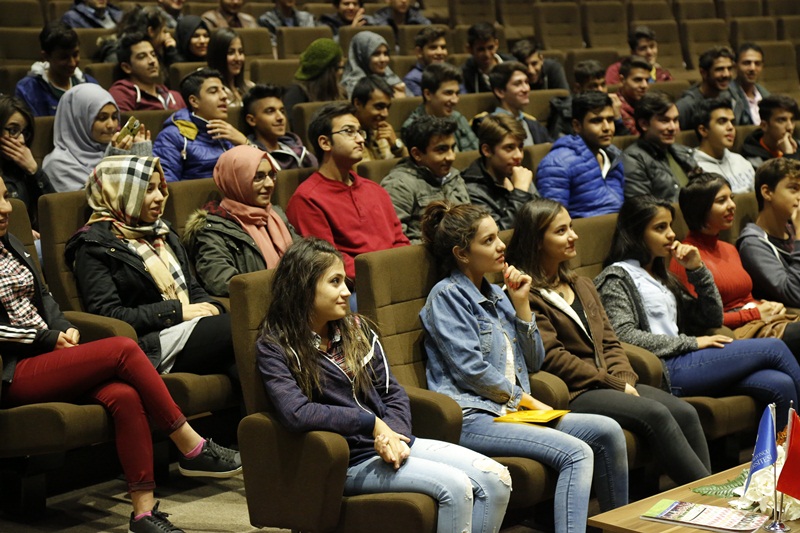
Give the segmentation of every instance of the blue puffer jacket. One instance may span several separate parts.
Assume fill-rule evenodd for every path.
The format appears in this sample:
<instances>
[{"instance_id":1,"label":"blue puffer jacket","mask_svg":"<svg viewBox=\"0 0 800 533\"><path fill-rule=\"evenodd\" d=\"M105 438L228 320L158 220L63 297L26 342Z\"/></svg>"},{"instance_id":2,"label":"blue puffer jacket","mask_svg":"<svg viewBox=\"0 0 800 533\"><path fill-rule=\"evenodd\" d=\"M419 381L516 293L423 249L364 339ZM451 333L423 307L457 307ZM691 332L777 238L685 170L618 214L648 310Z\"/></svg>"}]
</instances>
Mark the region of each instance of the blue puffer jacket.
<instances>
[{"instance_id":1,"label":"blue puffer jacket","mask_svg":"<svg viewBox=\"0 0 800 533\"><path fill-rule=\"evenodd\" d=\"M61 96L57 96L43 76L46 70L45 62L36 62L32 66L28 75L16 84L15 95L25 101L35 117L42 116L54 116ZM91 83L98 84L96 79L76 68L71 80L73 86L82 83Z\"/></svg>"},{"instance_id":2,"label":"blue puffer jacket","mask_svg":"<svg viewBox=\"0 0 800 533\"><path fill-rule=\"evenodd\" d=\"M560 138L554 143L551 150L540 163L536 173L536 186L541 196L558 201L564 205L572 218L583 218L598 215L618 212L623 202L624 174L621 162L621 151L613 144L604 150L611 161L611 167L604 179L596 158L580 136L576 135L568 135Z\"/></svg>"},{"instance_id":3,"label":"blue puffer jacket","mask_svg":"<svg viewBox=\"0 0 800 533\"><path fill-rule=\"evenodd\" d=\"M162 131L158 135L153 146L153 155L161 158L161 164L168 182L212 177L214 168L218 159L222 154L233 146L228 140L213 139L207 132L207 122L195 116L187 109L182 109L177 111L164 122ZM184 137L176 124L177 120L193 122L197 126L198 132L194 140Z\"/></svg>"}]
</instances>

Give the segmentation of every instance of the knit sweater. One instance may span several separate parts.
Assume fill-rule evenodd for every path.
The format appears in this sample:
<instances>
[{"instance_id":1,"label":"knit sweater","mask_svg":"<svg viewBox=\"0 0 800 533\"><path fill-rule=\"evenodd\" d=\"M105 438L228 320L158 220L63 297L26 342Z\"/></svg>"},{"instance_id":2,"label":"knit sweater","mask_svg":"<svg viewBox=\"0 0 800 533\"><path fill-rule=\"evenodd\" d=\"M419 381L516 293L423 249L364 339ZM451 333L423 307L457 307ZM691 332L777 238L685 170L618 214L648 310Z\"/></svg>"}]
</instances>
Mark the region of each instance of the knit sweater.
<instances>
[{"instance_id":1,"label":"knit sweater","mask_svg":"<svg viewBox=\"0 0 800 533\"><path fill-rule=\"evenodd\" d=\"M402 246L410 244L403 231L390 197L380 185L360 176L351 171L352 184L350 185L324 177L320 172L316 172L303 182L289 200L286 212L289 221L301 235L321 238L333 244L344 255L345 271L348 278L355 279L354 259L358 254Z\"/></svg>"},{"instance_id":2,"label":"knit sweater","mask_svg":"<svg viewBox=\"0 0 800 533\"><path fill-rule=\"evenodd\" d=\"M724 313L723 324L730 328L737 328L753 320L761 318L759 310L755 307L742 309L745 305L756 302L752 295L753 284L751 278L743 266L735 245L719 240L718 236L710 236L694 231L690 231L682 243L696 246L705 265L711 272L723 303ZM696 295L695 289L688 280L685 269L674 261L670 264L670 269L690 292Z\"/></svg>"},{"instance_id":3,"label":"knit sweater","mask_svg":"<svg viewBox=\"0 0 800 533\"><path fill-rule=\"evenodd\" d=\"M574 309L564 299L554 292L546 289L532 290L529 297L545 349L545 359L542 369L559 377L567 384L570 401L587 390L600 388L624 391L627 384L635 385L638 380L605 312L597 292L591 280L585 277L577 277L572 287L583 308L589 327L588 332Z\"/></svg>"}]
</instances>

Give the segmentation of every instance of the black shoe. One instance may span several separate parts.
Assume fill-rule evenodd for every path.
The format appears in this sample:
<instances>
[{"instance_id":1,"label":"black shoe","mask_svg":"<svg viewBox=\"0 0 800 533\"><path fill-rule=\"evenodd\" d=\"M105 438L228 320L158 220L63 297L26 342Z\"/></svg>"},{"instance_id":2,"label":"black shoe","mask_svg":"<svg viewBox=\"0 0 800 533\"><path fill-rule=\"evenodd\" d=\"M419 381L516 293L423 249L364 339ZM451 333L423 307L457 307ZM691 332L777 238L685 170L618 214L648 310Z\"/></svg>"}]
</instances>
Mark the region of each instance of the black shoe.
<instances>
[{"instance_id":1,"label":"black shoe","mask_svg":"<svg viewBox=\"0 0 800 533\"><path fill-rule=\"evenodd\" d=\"M179 472L185 476L199 477L230 478L242 472L242 466L239 452L220 446L208 439L204 442L202 451L197 457L190 459L183 456L179 462Z\"/></svg>"},{"instance_id":2,"label":"black shoe","mask_svg":"<svg viewBox=\"0 0 800 533\"><path fill-rule=\"evenodd\" d=\"M129 524L129 533L185 533L182 529L175 527L168 519L169 514L158 511L159 502L157 502L151 512L151 516L145 516L138 520L134 520L134 516L132 512Z\"/></svg>"}]
</instances>

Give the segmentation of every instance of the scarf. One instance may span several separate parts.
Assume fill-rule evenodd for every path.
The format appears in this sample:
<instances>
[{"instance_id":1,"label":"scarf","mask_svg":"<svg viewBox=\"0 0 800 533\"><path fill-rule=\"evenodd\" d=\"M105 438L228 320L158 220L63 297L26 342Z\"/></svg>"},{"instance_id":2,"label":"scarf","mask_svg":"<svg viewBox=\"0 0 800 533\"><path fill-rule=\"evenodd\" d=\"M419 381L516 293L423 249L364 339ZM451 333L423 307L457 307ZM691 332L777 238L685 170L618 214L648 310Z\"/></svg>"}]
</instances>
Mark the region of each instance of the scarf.
<instances>
[{"instance_id":1,"label":"scarf","mask_svg":"<svg viewBox=\"0 0 800 533\"><path fill-rule=\"evenodd\" d=\"M151 176L157 172L160 176L160 189L166 201L168 191L159 159L154 157L126 156L105 157L89 177L86 189L88 203L93 211L87 225L103 221L110 222L114 234L126 243L129 249L141 258L147 271L151 276L165 300L178 300L184 305L188 305L190 301L185 277L176 255L164 238L170 231L168 227L160 218L151 224L140 224L139 218Z\"/></svg>"},{"instance_id":2,"label":"scarf","mask_svg":"<svg viewBox=\"0 0 800 533\"><path fill-rule=\"evenodd\" d=\"M61 97L56 112L54 126L54 150L44 158L42 169L49 177L57 192L80 190L85 186L87 179L94 168L102 159L107 146L93 140L91 133L95 119L102 108L108 104L117 105L109 93L98 85L90 83L85 83L73 87Z\"/></svg>"},{"instance_id":3,"label":"scarf","mask_svg":"<svg viewBox=\"0 0 800 533\"><path fill-rule=\"evenodd\" d=\"M225 198L219 203L255 242L261 252L268 268L274 268L293 240L285 223L269 204L264 208L255 206L255 195L252 184L258 168L262 160L267 160L275 173L280 167L268 154L252 146L240 145L225 152L218 160L213 173L213 179Z\"/></svg>"},{"instance_id":4,"label":"scarf","mask_svg":"<svg viewBox=\"0 0 800 533\"><path fill-rule=\"evenodd\" d=\"M372 73L369 67L371 55L382 45L387 46L388 54L392 52L384 38L378 34L370 31L361 31L356 34L350 42L348 58L342 78L341 84L346 89L348 100L352 98L352 93L359 80ZM383 76L384 80L392 87L402 82L398 75L393 72L391 68L387 66Z\"/></svg>"}]
</instances>

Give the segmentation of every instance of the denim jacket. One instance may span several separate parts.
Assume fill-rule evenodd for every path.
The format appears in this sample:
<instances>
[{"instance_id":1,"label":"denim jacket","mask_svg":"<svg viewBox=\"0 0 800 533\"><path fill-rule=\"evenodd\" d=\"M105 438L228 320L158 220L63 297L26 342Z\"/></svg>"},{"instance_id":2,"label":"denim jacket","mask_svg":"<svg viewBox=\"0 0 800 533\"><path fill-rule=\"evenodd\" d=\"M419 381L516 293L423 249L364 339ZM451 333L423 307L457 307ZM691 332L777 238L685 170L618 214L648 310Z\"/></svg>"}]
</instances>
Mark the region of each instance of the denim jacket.
<instances>
[{"instance_id":1,"label":"denim jacket","mask_svg":"<svg viewBox=\"0 0 800 533\"><path fill-rule=\"evenodd\" d=\"M544 348L535 321L525 322L519 319L512 304L499 288L484 279L480 292L470 279L457 269L434 286L419 316L426 331L425 344L428 360L426 373L429 389L451 396L464 410L473 408L501 415L504 405L516 410L524 392L530 393L529 373L540 369L544 356ZM515 369L517 384L510 383L505 377L506 351L504 331L514 348Z\"/></svg>"}]
</instances>

